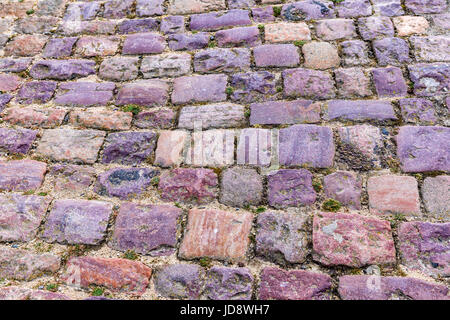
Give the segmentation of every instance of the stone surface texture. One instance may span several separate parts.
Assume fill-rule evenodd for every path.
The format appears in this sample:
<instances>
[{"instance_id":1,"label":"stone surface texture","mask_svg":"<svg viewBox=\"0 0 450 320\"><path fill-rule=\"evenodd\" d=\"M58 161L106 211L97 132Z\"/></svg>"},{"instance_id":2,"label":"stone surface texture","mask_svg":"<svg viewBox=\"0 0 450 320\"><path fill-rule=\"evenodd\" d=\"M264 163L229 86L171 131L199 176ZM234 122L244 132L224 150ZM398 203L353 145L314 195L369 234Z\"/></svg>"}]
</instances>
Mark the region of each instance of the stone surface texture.
<instances>
[{"instance_id":1,"label":"stone surface texture","mask_svg":"<svg viewBox=\"0 0 450 320\"><path fill-rule=\"evenodd\" d=\"M450 7L449 0L0 0L0 300L138 300L377 299L449 299L450 147Z\"/></svg>"}]
</instances>

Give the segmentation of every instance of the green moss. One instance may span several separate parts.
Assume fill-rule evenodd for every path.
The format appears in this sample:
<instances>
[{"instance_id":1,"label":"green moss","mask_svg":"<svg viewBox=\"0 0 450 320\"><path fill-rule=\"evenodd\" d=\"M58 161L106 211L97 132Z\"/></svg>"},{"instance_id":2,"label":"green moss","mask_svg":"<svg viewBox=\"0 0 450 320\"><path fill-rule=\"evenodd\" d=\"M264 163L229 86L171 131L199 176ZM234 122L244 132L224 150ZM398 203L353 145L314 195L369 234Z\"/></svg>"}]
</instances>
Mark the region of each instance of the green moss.
<instances>
[{"instance_id":1,"label":"green moss","mask_svg":"<svg viewBox=\"0 0 450 320\"><path fill-rule=\"evenodd\" d=\"M174 205L179 208L182 208L180 204L181 203L175 202Z\"/></svg>"},{"instance_id":2,"label":"green moss","mask_svg":"<svg viewBox=\"0 0 450 320\"><path fill-rule=\"evenodd\" d=\"M154 186L158 186L160 179L159 177L154 177L153 179L152 177L151 184Z\"/></svg>"},{"instance_id":3,"label":"green moss","mask_svg":"<svg viewBox=\"0 0 450 320\"><path fill-rule=\"evenodd\" d=\"M92 290L91 295L94 296L103 296L104 293L104 289L99 287L96 287Z\"/></svg>"},{"instance_id":4,"label":"green moss","mask_svg":"<svg viewBox=\"0 0 450 320\"><path fill-rule=\"evenodd\" d=\"M26 14L29 15L33 14L35 11L32 9L30 9L26 11Z\"/></svg>"},{"instance_id":5,"label":"green moss","mask_svg":"<svg viewBox=\"0 0 450 320\"><path fill-rule=\"evenodd\" d=\"M282 9L282 7L280 6L274 6L273 8L274 16L276 17L280 16Z\"/></svg>"},{"instance_id":6,"label":"green moss","mask_svg":"<svg viewBox=\"0 0 450 320\"><path fill-rule=\"evenodd\" d=\"M298 40L296 41L295 41L292 43L296 46L300 47L304 45L304 43L305 45L307 41L303 40Z\"/></svg>"},{"instance_id":7,"label":"green moss","mask_svg":"<svg viewBox=\"0 0 450 320\"><path fill-rule=\"evenodd\" d=\"M249 118L251 114L251 111L250 110L246 110L244 113L244 116L247 118Z\"/></svg>"},{"instance_id":8,"label":"green moss","mask_svg":"<svg viewBox=\"0 0 450 320\"><path fill-rule=\"evenodd\" d=\"M38 195L41 196L46 196L49 194L46 192L39 192Z\"/></svg>"},{"instance_id":9,"label":"green moss","mask_svg":"<svg viewBox=\"0 0 450 320\"><path fill-rule=\"evenodd\" d=\"M263 24L259 24L258 27L258 28L262 33L264 30L264 25Z\"/></svg>"},{"instance_id":10,"label":"green moss","mask_svg":"<svg viewBox=\"0 0 450 320\"><path fill-rule=\"evenodd\" d=\"M209 268L211 265L211 259L206 257L202 257L204 258L199 259L199 263L202 267L207 268Z\"/></svg>"},{"instance_id":11,"label":"green moss","mask_svg":"<svg viewBox=\"0 0 450 320\"><path fill-rule=\"evenodd\" d=\"M403 222L407 221L405 215L400 213L396 213L398 214L394 214L390 220L391 228L394 229L402 222Z\"/></svg>"},{"instance_id":12,"label":"green moss","mask_svg":"<svg viewBox=\"0 0 450 320\"><path fill-rule=\"evenodd\" d=\"M332 0L333 2L333 3L337 4L342 2L345 0Z\"/></svg>"},{"instance_id":13,"label":"green moss","mask_svg":"<svg viewBox=\"0 0 450 320\"><path fill-rule=\"evenodd\" d=\"M58 284L56 283L50 283L46 285L45 288L45 289L49 291L56 292L58 289Z\"/></svg>"},{"instance_id":14,"label":"green moss","mask_svg":"<svg viewBox=\"0 0 450 320\"><path fill-rule=\"evenodd\" d=\"M229 95L233 94L234 90L232 87L227 87L226 90L226 94Z\"/></svg>"},{"instance_id":15,"label":"green moss","mask_svg":"<svg viewBox=\"0 0 450 320\"><path fill-rule=\"evenodd\" d=\"M322 183L321 183L320 179L316 178L315 178L312 183L312 185L315 191L318 193L323 189Z\"/></svg>"},{"instance_id":16,"label":"green moss","mask_svg":"<svg viewBox=\"0 0 450 320\"><path fill-rule=\"evenodd\" d=\"M215 48L217 46L217 42L215 41L210 41L208 44L208 48Z\"/></svg>"},{"instance_id":17,"label":"green moss","mask_svg":"<svg viewBox=\"0 0 450 320\"><path fill-rule=\"evenodd\" d=\"M33 190L30 190L26 191L22 194L26 195L30 195L34 194L35 191Z\"/></svg>"},{"instance_id":18,"label":"green moss","mask_svg":"<svg viewBox=\"0 0 450 320\"><path fill-rule=\"evenodd\" d=\"M282 92L283 90L284 89L280 86L276 87L276 89L277 92Z\"/></svg>"},{"instance_id":19,"label":"green moss","mask_svg":"<svg viewBox=\"0 0 450 320\"><path fill-rule=\"evenodd\" d=\"M133 250L128 250L124 253L123 258L130 260L135 260L139 257L138 256Z\"/></svg>"},{"instance_id":20,"label":"green moss","mask_svg":"<svg viewBox=\"0 0 450 320\"><path fill-rule=\"evenodd\" d=\"M335 212L339 211L339 210L342 206L340 202L333 199L328 199L323 203L322 208L325 211Z\"/></svg>"},{"instance_id":21,"label":"green moss","mask_svg":"<svg viewBox=\"0 0 450 320\"><path fill-rule=\"evenodd\" d=\"M256 209L256 213L261 213L266 211L266 208L264 207L259 207Z\"/></svg>"},{"instance_id":22,"label":"green moss","mask_svg":"<svg viewBox=\"0 0 450 320\"><path fill-rule=\"evenodd\" d=\"M136 115L141 111L141 107L137 105L131 105L133 104L129 105L128 105L121 107L121 110L124 112L130 112L134 114L132 115Z\"/></svg>"}]
</instances>

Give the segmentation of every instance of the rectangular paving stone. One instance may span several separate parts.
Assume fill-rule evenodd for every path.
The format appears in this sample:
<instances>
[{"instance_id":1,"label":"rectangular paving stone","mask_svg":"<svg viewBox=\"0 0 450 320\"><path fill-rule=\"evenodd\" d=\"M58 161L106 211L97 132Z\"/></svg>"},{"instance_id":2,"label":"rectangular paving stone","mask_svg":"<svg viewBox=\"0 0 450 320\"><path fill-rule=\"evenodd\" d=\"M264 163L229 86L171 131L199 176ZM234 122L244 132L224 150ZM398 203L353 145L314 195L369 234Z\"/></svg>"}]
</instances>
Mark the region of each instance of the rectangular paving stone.
<instances>
[{"instance_id":1,"label":"rectangular paving stone","mask_svg":"<svg viewBox=\"0 0 450 320\"><path fill-rule=\"evenodd\" d=\"M4 150L10 153L17 154L26 154L30 150L31 146L35 140L38 132L34 130L19 128L15 129L9 128L0 128L0 149Z\"/></svg>"},{"instance_id":2,"label":"rectangular paving stone","mask_svg":"<svg viewBox=\"0 0 450 320\"><path fill-rule=\"evenodd\" d=\"M331 167L333 164L335 149L333 138L332 128L313 125L294 125L288 128L281 129L279 133L279 158L280 164L287 166L298 165L306 165L317 168L322 168Z\"/></svg>"},{"instance_id":3,"label":"rectangular paving stone","mask_svg":"<svg viewBox=\"0 0 450 320\"><path fill-rule=\"evenodd\" d=\"M373 276L365 275L347 275L339 278L339 286L338 290L340 297L344 300L405 300L448 300L448 288L444 285L435 283L428 281L410 277Z\"/></svg>"},{"instance_id":4,"label":"rectangular paving stone","mask_svg":"<svg viewBox=\"0 0 450 320\"><path fill-rule=\"evenodd\" d=\"M241 268L223 267L213 266L208 272L205 287L205 294L209 299L216 300L250 300L252 295L252 286L254 279L249 269L240 267Z\"/></svg>"},{"instance_id":5,"label":"rectangular paving stone","mask_svg":"<svg viewBox=\"0 0 450 320\"><path fill-rule=\"evenodd\" d=\"M100 66L99 71L99 77L106 80L119 81L133 80L138 77L139 65L139 57L127 57L122 56L109 58L104 59Z\"/></svg>"},{"instance_id":6,"label":"rectangular paving stone","mask_svg":"<svg viewBox=\"0 0 450 320\"><path fill-rule=\"evenodd\" d=\"M450 145L450 128L435 126L402 126L396 138L397 142L397 155L401 163L401 167L404 172L450 171L450 159L449 155Z\"/></svg>"},{"instance_id":7,"label":"rectangular paving stone","mask_svg":"<svg viewBox=\"0 0 450 320\"><path fill-rule=\"evenodd\" d=\"M412 36L410 40L414 49L414 55L418 61L433 62L450 62L450 37L444 36L434 36L424 37Z\"/></svg>"},{"instance_id":8,"label":"rectangular paving stone","mask_svg":"<svg viewBox=\"0 0 450 320\"><path fill-rule=\"evenodd\" d=\"M159 27L159 21L156 19L150 18L146 18L148 19L128 20L124 20L119 24L117 33L122 34L145 33L154 31L158 31Z\"/></svg>"},{"instance_id":9,"label":"rectangular paving stone","mask_svg":"<svg viewBox=\"0 0 450 320\"><path fill-rule=\"evenodd\" d=\"M124 292L140 296L144 293L149 284L149 280L152 274L152 269L140 262L126 259L114 258L106 258L87 256L81 257L73 257L68 260L66 272L61 276L61 280L70 285L76 284L84 288L88 288L92 285L105 287L114 292Z\"/></svg>"},{"instance_id":10,"label":"rectangular paving stone","mask_svg":"<svg viewBox=\"0 0 450 320\"><path fill-rule=\"evenodd\" d=\"M161 21L161 32L164 34L168 34L181 33L185 32L185 17L183 16L170 16L163 18Z\"/></svg>"},{"instance_id":11,"label":"rectangular paving stone","mask_svg":"<svg viewBox=\"0 0 450 320\"><path fill-rule=\"evenodd\" d=\"M43 181L47 166L46 163L33 160L22 160L0 161L0 190L11 191L33 191L39 188Z\"/></svg>"},{"instance_id":12,"label":"rectangular paving stone","mask_svg":"<svg viewBox=\"0 0 450 320\"><path fill-rule=\"evenodd\" d=\"M248 49L242 48L226 49L218 48L216 49L208 49L197 52L194 56L194 71L201 73L233 72L235 72L246 70L250 68L251 53Z\"/></svg>"},{"instance_id":13,"label":"rectangular paving stone","mask_svg":"<svg viewBox=\"0 0 450 320\"><path fill-rule=\"evenodd\" d=\"M251 169L236 167L226 169L222 174L221 179L221 185L220 202L232 207L244 207L250 205L257 205L262 202L263 194L263 178L257 173L256 169Z\"/></svg>"},{"instance_id":14,"label":"rectangular paving stone","mask_svg":"<svg viewBox=\"0 0 450 320\"><path fill-rule=\"evenodd\" d=\"M246 122L244 111L245 111L244 107L236 104L226 103L221 104L214 104L198 106L187 106L182 108L179 117L178 124L178 128L191 130L195 129L197 130L213 128L230 128L243 126Z\"/></svg>"},{"instance_id":15,"label":"rectangular paving stone","mask_svg":"<svg viewBox=\"0 0 450 320\"><path fill-rule=\"evenodd\" d=\"M328 1L323 1L319 2L312 0L307 0L305 1L300 1L283 5L281 13L282 18L289 21L296 21L304 19L304 20L309 21L317 19L331 18L335 18L334 6L332 2Z\"/></svg>"},{"instance_id":16,"label":"rectangular paving stone","mask_svg":"<svg viewBox=\"0 0 450 320\"><path fill-rule=\"evenodd\" d=\"M406 96L408 88L404 79L402 73L401 69L397 67L388 67L384 68L376 68L372 70L373 80L375 87L377 93L379 97L401 97Z\"/></svg>"},{"instance_id":17,"label":"rectangular paving stone","mask_svg":"<svg viewBox=\"0 0 450 320\"><path fill-rule=\"evenodd\" d=\"M188 222L186 231L180 246L179 255L185 259L191 259L205 257L221 260L240 261L244 262L249 243L248 237L250 232L253 216L247 212L238 213L216 210L208 210L190 209L188 216Z\"/></svg>"},{"instance_id":18,"label":"rectangular paving stone","mask_svg":"<svg viewBox=\"0 0 450 320\"><path fill-rule=\"evenodd\" d=\"M245 128L240 131L237 146L237 164L260 166L268 166L270 165L275 148L272 141L272 132L270 129L250 128Z\"/></svg>"},{"instance_id":19,"label":"rectangular paving stone","mask_svg":"<svg viewBox=\"0 0 450 320\"><path fill-rule=\"evenodd\" d=\"M73 200L63 199L61 200L56 200L46 220L41 238L48 242L56 242L64 244L81 244L98 245L105 237L109 219L112 213L113 204L101 201Z\"/></svg>"},{"instance_id":20,"label":"rectangular paving stone","mask_svg":"<svg viewBox=\"0 0 450 320\"><path fill-rule=\"evenodd\" d=\"M116 167L99 174L97 181L94 187L94 191L101 196L116 197L122 200L125 200L138 197L148 189L154 182L153 178L157 178L160 172L152 168L134 167Z\"/></svg>"},{"instance_id":21,"label":"rectangular paving stone","mask_svg":"<svg viewBox=\"0 0 450 320\"><path fill-rule=\"evenodd\" d=\"M172 104L182 104L200 102L216 102L226 100L226 95L225 91L227 83L227 76L222 74L213 75L191 76L180 77L174 80L172 96Z\"/></svg>"},{"instance_id":22,"label":"rectangular paving stone","mask_svg":"<svg viewBox=\"0 0 450 320\"><path fill-rule=\"evenodd\" d=\"M155 290L161 297L176 299L199 299L205 284L204 276L205 278L205 273L204 269L197 265L184 263L177 263L175 264L169 264L164 266L156 272L154 278Z\"/></svg>"},{"instance_id":23,"label":"rectangular paving stone","mask_svg":"<svg viewBox=\"0 0 450 320\"><path fill-rule=\"evenodd\" d=\"M102 105L106 105L113 98L113 94L116 87L114 83L104 82L105 83L85 82L67 82L59 85L58 91L54 100L55 104L76 107L84 107Z\"/></svg>"},{"instance_id":24,"label":"rectangular paving stone","mask_svg":"<svg viewBox=\"0 0 450 320\"><path fill-rule=\"evenodd\" d=\"M154 256L162 256L169 255L175 252L177 241L178 221L182 213L182 210L172 205L138 205L134 203L128 202L121 204L120 210L115 223L113 235L111 240L108 245L116 250L123 251L131 250L137 253Z\"/></svg>"},{"instance_id":25,"label":"rectangular paving stone","mask_svg":"<svg viewBox=\"0 0 450 320\"><path fill-rule=\"evenodd\" d=\"M50 197L37 196L31 195L26 196L13 193L7 193L0 195L0 242L18 241L27 242L31 240L36 236L39 227L46 214L49 205L51 201Z\"/></svg>"},{"instance_id":26,"label":"rectangular paving stone","mask_svg":"<svg viewBox=\"0 0 450 320\"><path fill-rule=\"evenodd\" d=\"M16 97L16 102L23 104L28 104L39 103L39 104L48 102L52 97L57 86L57 83L54 81L32 81L24 84L19 91Z\"/></svg>"},{"instance_id":27,"label":"rectangular paving stone","mask_svg":"<svg viewBox=\"0 0 450 320\"><path fill-rule=\"evenodd\" d=\"M105 108L94 108L86 111L80 110L71 111L69 119L69 123L76 127L85 128L90 128L104 130L128 130L131 126L132 116L132 112L112 111Z\"/></svg>"},{"instance_id":28,"label":"rectangular paving stone","mask_svg":"<svg viewBox=\"0 0 450 320\"><path fill-rule=\"evenodd\" d=\"M234 9L223 12L212 12L200 14L191 15L190 20L190 30L212 31L227 27L241 26L246 25L250 25L251 21L249 15L249 11L245 10Z\"/></svg>"},{"instance_id":29,"label":"rectangular paving stone","mask_svg":"<svg viewBox=\"0 0 450 320\"><path fill-rule=\"evenodd\" d=\"M96 130L84 130L62 129L50 129L45 130L36 150L36 153L42 156L47 157L55 161L67 161L71 162L92 164L96 162L99 150L103 143L105 132Z\"/></svg>"},{"instance_id":30,"label":"rectangular paving stone","mask_svg":"<svg viewBox=\"0 0 450 320\"><path fill-rule=\"evenodd\" d=\"M199 0L169 0L169 7L168 12L171 14L181 14L200 13L215 10L221 10L226 8L225 0L211 0L207 1Z\"/></svg>"},{"instance_id":31,"label":"rectangular paving stone","mask_svg":"<svg viewBox=\"0 0 450 320\"><path fill-rule=\"evenodd\" d=\"M344 68L336 69L334 72L338 94L342 97L350 98L353 97L364 97L372 95L371 82L370 77L364 73L364 69L356 67L351 68Z\"/></svg>"},{"instance_id":32,"label":"rectangular paving stone","mask_svg":"<svg viewBox=\"0 0 450 320\"><path fill-rule=\"evenodd\" d=\"M299 206L312 205L316 199L316 193L312 185L312 175L307 169L281 169L267 174L268 187L267 196L269 205L276 208L299 207Z\"/></svg>"},{"instance_id":33,"label":"rectangular paving stone","mask_svg":"<svg viewBox=\"0 0 450 320\"><path fill-rule=\"evenodd\" d=\"M249 47L256 46L261 44L260 34L259 29L255 26L248 27L239 27L225 30L221 30L216 32L215 36L218 46L223 47L233 47L238 46Z\"/></svg>"},{"instance_id":34,"label":"rectangular paving stone","mask_svg":"<svg viewBox=\"0 0 450 320\"><path fill-rule=\"evenodd\" d=\"M12 74L0 74L0 91L5 92L9 92L16 91L22 84L22 79L16 75Z\"/></svg>"},{"instance_id":35,"label":"rectangular paving stone","mask_svg":"<svg viewBox=\"0 0 450 320\"><path fill-rule=\"evenodd\" d=\"M145 110L137 114L134 119L134 125L139 128L144 129L156 128L163 129L169 129L173 127L175 123L177 115L173 109L165 107L160 108L153 108L150 110Z\"/></svg>"},{"instance_id":36,"label":"rectangular paving stone","mask_svg":"<svg viewBox=\"0 0 450 320\"><path fill-rule=\"evenodd\" d=\"M404 11L400 0L375 0L373 4L374 12L383 16L390 16L388 17L403 15Z\"/></svg>"},{"instance_id":37,"label":"rectangular paving stone","mask_svg":"<svg viewBox=\"0 0 450 320\"><path fill-rule=\"evenodd\" d=\"M298 48L292 44L266 44L254 48L253 50L255 65L259 67L293 67L298 65L300 61L300 57L298 52Z\"/></svg>"},{"instance_id":38,"label":"rectangular paving stone","mask_svg":"<svg viewBox=\"0 0 450 320\"><path fill-rule=\"evenodd\" d=\"M359 210L361 209L361 203L362 181L361 177L355 173L350 171L339 171L325 176L323 180L323 184L324 192L327 198L337 200L342 204L350 208L350 209Z\"/></svg>"},{"instance_id":39,"label":"rectangular paving stone","mask_svg":"<svg viewBox=\"0 0 450 320\"><path fill-rule=\"evenodd\" d=\"M188 203L204 204L212 201L217 198L218 190L218 178L216 173L212 169L198 168L177 168L170 171L166 171L161 174L158 190L161 194L161 198L165 201L174 201Z\"/></svg>"},{"instance_id":40,"label":"rectangular paving stone","mask_svg":"<svg viewBox=\"0 0 450 320\"><path fill-rule=\"evenodd\" d=\"M6 44L4 50L4 56L22 56L27 57L34 56L40 54L48 39L48 36L38 35L18 35Z\"/></svg>"},{"instance_id":41,"label":"rectangular paving stone","mask_svg":"<svg viewBox=\"0 0 450 320\"><path fill-rule=\"evenodd\" d=\"M14 107L5 109L2 115L2 119L12 124L17 125L24 127L31 128L52 128L61 125L67 113L67 109L57 108L45 108L39 109L31 107Z\"/></svg>"},{"instance_id":42,"label":"rectangular paving stone","mask_svg":"<svg viewBox=\"0 0 450 320\"><path fill-rule=\"evenodd\" d=\"M404 121L410 123L433 124L437 122L436 110L432 102L426 99L420 98L407 98L399 100L399 103L403 120Z\"/></svg>"},{"instance_id":43,"label":"rectangular paving stone","mask_svg":"<svg viewBox=\"0 0 450 320\"><path fill-rule=\"evenodd\" d=\"M157 135L155 132L149 131L139 131L137 132L132 131L128 132L124 132L110 133L105 140L105 143L103 147L103 152L102 163L119 163L125 165L137 165L146 161L150 157L154 150L156 145Z\"/></svg>"},{"instance_id":44,"label":"rectangular paving stone","mask_svg":"<svg viewBox=\"0 0 450 320\"><path fill-rule=\"evenodd\" d=\"M284 260L290 263L303 263L309 251L307 247L308 243L307 222L307 218L305 215L271 211L259 214L257 220L256 247L256 254L270 260L283 264Z\"/></svg>"},{"instance_id":45,"label":"rectangular paving stone","mask_svg":"<svg viewBox=\"0 0 450 320\"><path fill-rule=\"evenodd\" d=\"M89 187L95 180L95 169L92 167L78 165L64 164L55 164L49 168L49 171L46 176L47 182L49 179L54 191L55 191L62 195L69 197L74 197L86 194L89 189Z\"/></svg>"},{"instance_id":46,"label":"rectangular paving stone","mask_svg":"<svg viewBox=\"0 0 450 320\"><path fill-rule=\"evenodd\" d=\"M260 103L254 103L250 105L251 112L250 117L250 125L261 124L271 124L275 125L282 124L312 123L316 123L320 121L320 104L309 100L294 100L292 101L271 101Z\"/></svg>"},{"instance_id":47,"label":"rectangular paving stone","mask_svg":"<svg viewBox=\"0 0 450 320\"><path fill-rule=\"evenodd\" d=\"M398 17L394 17L393 20L394 25L397 31L398 36L408 36L416 34L422 34L426 33L427 29L429 28L429 24L427 20L423 17L417 16L402 16Z\"/></svg>"},{"instance_id":48,"label":"rectangular paving stone","mask_svg":"<svg viewBox=\"0 0 450 320\"><path fill-rule=\"evenodd\" d=\"M168 44L169 48L176 51L181 50L192 50L199 49L207 47L209 42L210 38L209 34L205 32L201 32L194 34L186 34L188 33L174 34L167 36Z\"/></svg>"},{"instance_id":49,"label":"rectangular paving stone","mask_svg":"<svg viewBox=\"0 0 450 320\"><path fill-rule=\"evenodd\" d=\"M107 0L109 1L105 2L104 7L103 17L109 19L117 19L124 18L127 16L131 15L133 7L134 7L135 1L131 0Z\"/></svg>"},{"instance_id":50,"label":"rectangular paving stone","mask_svg":"<svg viewBox=\"0 0 450 320\"><path fill-rule=\"evenodd\" d=\"M166 167L175 166L181 164L182 160L183 152L187 146L187 142L190 141L190 135L186 131L178 130L165 130L160 132L157 147L155 153L155 157L154 164L162 167Z\"/></svg>"},{"instance_id":51,"label":"rectangular paving stone","mask_svg":"<svg viewBox=\"0 0 450 320\"><path fill-rule=\"evenodd\" d=\"M70 56L72 53L72 49L74 45L78 39L77 37L67 37L63 38L53 38L48 41L44 49L43 53L43 57L48 58L61 58Z\"/></svg>"},{"instance_id":52,"label":"rectangular paving stone","mask_svg":"<svg viewBox=\"0 0 450 320\"><path fill-rule=\"evenodd\" d=\"M96 1L90 2L81 2L69 3L66 10L65 14L63 18L65 20L90 20L94 19L99 12L101 6L100 2Z\"/></svg>"},{"instance_id":53,"label":"rectangular paving stone","mask_svg":"<svg viewBox=\"0 0 450 320\"><path fill-rule=\"evenodd\" d=\"M420 207L418 187L418 183L414 177L391 175L383 175L368 178L367 189L369 200L369 208L371 213L378 214L395 214L416 215L420 214Z\"/></svg>"},{"instance_id":54,"label":"rectangular paving stone","mask_svg":"<svg viewBox=\"0 0 450 320\"><path fill-rule=\"evenodd\" d=\"M158 55L146 57L145 56L142 60L140 71L142 72L144 78L165 77L173 77L185 75L191 71L191 55L186 53L170 53L166 54Z\"/></svg>"},{"instance_id":55,"label":"rectangular paving stone","mask_svg":"<svg viewBox=\"0 0 450 320\"><path fill-rule=\"evenodd\" d=\"M184 162L186 164L194 166L199 166L220 167L234 164L234 150L235 130L215 129L202 131L194 131L191 136L191 143L187 150Z\"/></svg>"},{"instance_id":56,"label":"rectangular paving stone","mask_svg":"<svg viewBox=\"0 0 450 320\"><path fill-rule=\"evenodd\" d=\"M32 60L32 58L4 58L0 59L0 71L3 72L21 72L27 69L30 64L31 64Z\"/></svg>"},{"instance_id":57,"label":"rectangular paving stone","mask_svg":"<svg viewBox=\"0 0 450 320\"><path fill-rule=\"evenodd\" d=\"M78 39L75 49L76 54L84 57L107 56L116 54L119 47L120 42L120 38L115 36L106 37L86 36Z\"/></svg>"},{"instance_id":58,"label":"rectangular paving stone","mask_svg":"<svg viewBox=\"0 0 450 320\"><path fill-rule=\"evenodd\" d=\"M94 61L83 59L73 59L69 60L42 60L34 63L29 72L31 77L35 79L44 79L67 80L88 76L95 73L95 67L96 63Z\"/></svg>"},{"instance_id":59,"label":"rectangular paving stone","mask_svg":"<svg viewBox=\"0 0 450 320\"><path fill-rule=\"evenodd\" d=\"M313 221L313 259L325 265L330 266L342 265L352 267L363 267L367 265L378 264L383 265L394 264L396 260L394 242L392 237L391 228L389 221L381 220L376 218L363 216L359 214L335 213L328 213L322 212L315 214Z\"/></svg>"},{"instance_id":60,"label":"rectangular paving stone","mask_svg":"<svg viewBox=\"0 0 450 320\"><path fill-rule=\"evenodd\" d=\"M262 271L260 276L261 280L258 294L260 300L327 300L329 299L332 279L327 274L303 270L287 270L271 267L265 267Z\"/></svg>"},{"instance_id":61,"label":"rectangular paving stone","mask_svg":"<svg viewBox=\"0 0 450 320\"><path fill-rule=\"evenodd\" d=\"M419 64L409 65L408 67L411 81L414 83L414 94L421 97L425 96L425 97L445 94L450 91L450 64L435 63L433 64Z\"/></svg>"},{"instance_id":62,"label":"rectangular paving stone","mask_svg":"<svg viewBox=\"0 0 450 320\"><path fill-rule=\"evenodd\" d=\"M153 80L142 80L132 83L128 83L123 85L118 91L116 102L119 105L130 105L128 104L152 107L155 106L164 106L167 102L169 97L168 94L169 87L167 82L159 79Z\"/></svg>"},{"instance_id":63,"label":"rectangular paving stone","mask_svg":"<svg viewBox=\"0 0 450 320\"><path fill-rule=\"evenodd\" d=\"M372 16L370 17L364 17L358 19L358 25L359 31L364 41L365 40L373 40L378 38L389 37L394 37L394 28L392 23L389 17L377 16Z\"/></svg>"},{"instance_id":64,"label":"rectangular paving stone","mask_svg":"<svg viewBox=\"0 0 450 320\"><path fill-rule=\"evenodd\" d=\"M358 121L371 120L377 120L381 121L392 120L397 120L392 104L388 101L380 100L332 100L327 103L328 109L327 117L331 120L338 119Z\"/></svg>"},{"instance_id":65,"label":"rectangular paving stone","mask_svg":"<svg viewBox=\"0 0 450 320\"><path fill-rule=\"evenodd\" d=\"M450 176L446 175L440 175L442 176L431 177L427 177L424 181L421 190L422 197L425 207L429 214L436 218L441 218L445 221L450 220L450 209L449 205L450 199Z\"/></svg>"},{"instance_id":66,"label":"rectangular paving stone","mask_svg":"<svg viewBox=\"0 0 450 320\"><path fill-rule=\"evenodd\" d=\"M333 98L335 95L334 81L328 72L316 70L298 68L296 69L291 69L283 71L282 74L284 82L284 95L288 97L299 97L319 99L326 99Z\"/></svg>"},{"instance_id":67,"label":"rectangular paving stone","mask_svg":"<svg viewBox=\"0 0 450 320\"><path fill-rule=\"evenodd\" d=\"M230 96L231 100L240 103L247 103L258 102L277 99L277 97L281 95L277 86L279 80L276 74L266 71L255 71L257 72L236 73L231 76L230 85L232 88L232 92Z\"/></svg>"},{"instance_id":68,"label":"rectangular paving stone","mask_svg":"<svg viewBox=\"0 0 450 320\"><path fill-rule=\"evenodd\" d=\"M54 255L46 253L47 254L36 254L26 250L7 248L0 248L0 277L13 280L32 280L46 274L54 274L60 267L60 258Z\"/></svg>"},{"instance_id":69,"label":"rectangular paving stone","mask_svg":"<svg viewBox=\"0 0 450 320\"><path fill-rule=\"evenodd\" d=\"M361 125L340 127L337 129L339 137L338 152L339 150L339 159L343 162L350 168L354 170L368 170L381 167L382 153L384 146L384 141L380 128L371 125L363 124Z\"/></svg>"},{"instance_id":70,"label":"rectangular paving stone","mask_svg":"<svg viewBox=\"0 0 450 320\"><path fill-rule=\"evenodd\" d=\"M10 286L6 287L0 288L0 300L72 300L68 296L61 294L43 290L35 290L17 286Z\"/></svg>"},{"instance_id":71,"label":"rectangular paving stone","mask_svg":"<svg viewBox=\"0 0 450 320\"><path fill-rule=\"evenodd\" d=\"M280 22L282 23L267 24L264 26L265 36L265 42L281 42L304 41L311 40L310 31L307 24L303 22L290 23L288 22Z\"/></svg>"},{"instance_id":72,"label":"rectangular paving stone","mask_svg":"<svg viewBox=\"0 0 450 320\"><path fill-rule=\"evenodd\" d=\"M164 38L160 35L155 33L142 33L138 34L128 35L123 43L122 54L126 55L128 54L132 55L141 54L148 54L159 53L163 52L166 46L166 42Z\"/></svg>"},{"instance_id":73,"label":"rectangular paving stone","mask_svg":"<svg viewBox=\"0 0 450 320\"><path fill-rule=\"evenodd\" d=\"M357 37L356 30L352 19L326 19L316 22L316 30L318 37L323 40L328 41L340 39L349 39Z\"/></svg>"},{"instance_id":74,"label":"rectangular paving stone","mask_svg":"<svg viewBox=\"0 0 450 320\"><path fill-rule=\"evenodd\" d=\"M409 9L414 13L416 14L433 13L440 13L444 11L447 7L449 5L443 0L434 0L430 1L424 0L405 0L405 6Z\"/></svg>"},{"instance_id":75,"label":"rectangular paving stone","mask_svg":"<svg viewBox=\"0 0 450 320\"><path fill-rule=\"evenodd\" d=\"M139 17L146 16L160 15L164 14L165 10L165 7L163 6L164 0L137 0L136 5L136 12Z\"/></svg>"},{"instance_id":76,"label":"rectangular paving stone","mask_svg":"<svg viewBox=\"0 0 450 320\"><path fill-rule=\"evenodd\" d=\"M435 223L416 221L405 222L400 225L398 233L399 241L399 249L402 264L406 265L409 269L418 271L427 275L434 277L450 277L450 263L448 256L450 253L450 223ZM439 190L434 191L439 192Z\"/></svg>"}]
</instances>

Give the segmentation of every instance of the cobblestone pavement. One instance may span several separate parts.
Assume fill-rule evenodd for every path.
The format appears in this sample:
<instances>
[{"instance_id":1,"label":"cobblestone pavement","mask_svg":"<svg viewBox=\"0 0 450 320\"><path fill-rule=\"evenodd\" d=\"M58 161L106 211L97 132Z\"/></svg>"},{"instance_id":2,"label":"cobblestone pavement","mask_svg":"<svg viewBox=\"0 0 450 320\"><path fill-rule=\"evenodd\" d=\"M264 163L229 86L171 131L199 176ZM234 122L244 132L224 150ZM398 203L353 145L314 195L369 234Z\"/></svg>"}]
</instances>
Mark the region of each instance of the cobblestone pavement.
<instances>
[{"instance_id":1,"label":"cobblestone pavement","mask_svg":"<svg viewBox=\"0 0 450 320\"><path fill-rule=\"evenodd\" d=\"M0 299L86 299L97 296L116 299L449 299L450 273L450 35L450 6L447 0L312 0L298 1L266 0L2 0L0 8Z\"/></svg>"}]
</instances>

